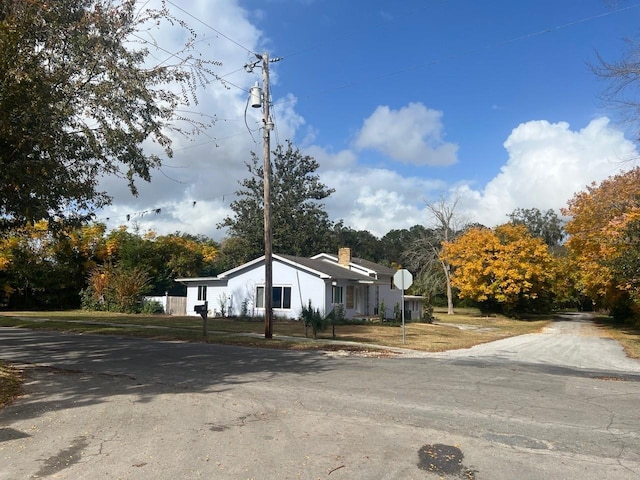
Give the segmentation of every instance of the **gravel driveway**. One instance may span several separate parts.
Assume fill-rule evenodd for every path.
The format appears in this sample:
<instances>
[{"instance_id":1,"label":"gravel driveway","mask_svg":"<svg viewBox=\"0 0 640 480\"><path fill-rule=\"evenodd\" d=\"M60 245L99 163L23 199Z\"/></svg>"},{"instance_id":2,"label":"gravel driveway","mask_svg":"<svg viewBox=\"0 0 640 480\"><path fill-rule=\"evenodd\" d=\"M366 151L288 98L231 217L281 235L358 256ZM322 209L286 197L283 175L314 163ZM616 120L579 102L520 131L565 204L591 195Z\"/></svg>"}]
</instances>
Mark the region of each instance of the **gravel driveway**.
<instances>
[{"instance_id":1,"label":"gravel driveway","mask_svg":"<svg viewBox=\"0 0 640 480\"><path fill-rule=\"evenodd\" d=\"M429 356L438 358L480 360L486 362L546 365L556 367L574 368L592 371L604 371L620 373L640 373L640 361L628 358L619 343L611 339L601 337L599 330L593 323L589 314L567 314L562 316L565 320L556 321L544 329L542 333L522 335L475 346L471 348L431 354Z\"/></svg>"}]
</instances>

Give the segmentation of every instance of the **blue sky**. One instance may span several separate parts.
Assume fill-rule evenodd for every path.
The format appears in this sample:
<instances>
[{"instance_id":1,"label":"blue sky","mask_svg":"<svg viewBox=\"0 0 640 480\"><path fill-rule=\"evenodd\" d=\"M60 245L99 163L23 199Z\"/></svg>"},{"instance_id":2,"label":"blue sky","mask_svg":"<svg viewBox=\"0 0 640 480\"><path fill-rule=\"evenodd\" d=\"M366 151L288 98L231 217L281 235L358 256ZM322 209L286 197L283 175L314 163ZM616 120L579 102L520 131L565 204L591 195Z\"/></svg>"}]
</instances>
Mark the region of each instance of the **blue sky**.
<instances>
[{"instance_id":1,"label":"blue sky","mask_svg":"<svg viewBox=\"0 0 640 480\"><path fill-rule=\"evenodd\" d=\"M331 0L182 0L168 6L199 32L201 55L223 62L218 73L231 83L227 89L212 84L200 93L202 111L219 117L208 136L190 140L175 138L175 154L134 199L126 192L125 184L108 178L103 184L114 194L114 205L97 215L111 226L137 223L141 228L167 233L174 231L204 234L219 240L226 234L215 227L227 214L239 181L248 174L243 164L251 151L261 152L260 111L249 109L245 123L246 90L261 76L258 69L252 75L241 68L256 57L251 52L266 52L283 60L271 65L275 128L271 145L288 140L319 161L322 182L337 190L325 203L332 220L382 236L391 229L432 224L425 204L459 196L460 220L493 226L503 222L514 208L558 209L588 184L637 165L634 128L619 123L617 113L604 107L599 96L608 85L590 71L587 64L596 62L596 51L609 60L619 59L625 48L624 37L638 38L640 2L604 0L529 0L484 2L468 0L347 1ZM156 35L170 49L174 38L162 30ZM161 207L161 214L148 214Z\"/></svg>"}]
</instances>

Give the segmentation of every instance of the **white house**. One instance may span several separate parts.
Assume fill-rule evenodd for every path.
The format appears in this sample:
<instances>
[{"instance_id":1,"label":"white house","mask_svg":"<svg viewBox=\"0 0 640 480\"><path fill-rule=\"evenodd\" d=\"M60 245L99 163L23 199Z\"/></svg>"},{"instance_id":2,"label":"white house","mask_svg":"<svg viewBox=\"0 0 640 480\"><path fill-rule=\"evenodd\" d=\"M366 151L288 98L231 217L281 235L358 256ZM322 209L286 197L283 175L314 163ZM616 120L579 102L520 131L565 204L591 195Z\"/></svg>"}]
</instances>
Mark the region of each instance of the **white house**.
<instances>
[{"instance_id":1,"label":"white house","mask_svg":"<svg viewBox=\"0 0 640 480\"><path fill-rule=\"evenodd\" d=\"M272 271L273 297L273 311L275 316L293 319L300 317L303 305L307 306L310 300L313 308L319 308L322 313L328 313L337 305L342 305L346 318L379 316L380 309L383 304L386 318L393 318L395 306L401 303L401 292L393 284L394 269L365 260L351 257L350 248L341 248L337 256L323 253L310 258L273 254ZM264 256L212 277L188 278L175 279L187 286L187 315L198 315L194 308L207 302L209 315L235 315L264 316L264 298L265 270Z\"/></svg>"}]
</instances>

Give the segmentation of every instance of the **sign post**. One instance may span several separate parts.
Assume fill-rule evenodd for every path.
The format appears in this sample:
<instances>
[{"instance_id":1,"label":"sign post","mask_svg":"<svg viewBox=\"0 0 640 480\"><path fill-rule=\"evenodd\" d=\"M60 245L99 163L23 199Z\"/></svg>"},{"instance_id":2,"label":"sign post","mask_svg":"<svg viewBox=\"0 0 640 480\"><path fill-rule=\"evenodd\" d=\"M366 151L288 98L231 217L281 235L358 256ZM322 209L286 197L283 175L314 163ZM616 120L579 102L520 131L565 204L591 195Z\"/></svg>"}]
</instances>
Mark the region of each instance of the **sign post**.
<instances>
[{"instance_id":1,"label":"sign post","mask_svg":"<svg viewBox=\"0 0 640 480\"><path fill-rule=\"evenodd\" d=\"M394 284L397 288L401 289L401 306L402 328L402 340L403 346L405 343L405 323L404 300L404 291L412 285L413 281L413 276L408 270L404 269L399 269L394 275L393 280Z\"/></svg>"}]
</instances>

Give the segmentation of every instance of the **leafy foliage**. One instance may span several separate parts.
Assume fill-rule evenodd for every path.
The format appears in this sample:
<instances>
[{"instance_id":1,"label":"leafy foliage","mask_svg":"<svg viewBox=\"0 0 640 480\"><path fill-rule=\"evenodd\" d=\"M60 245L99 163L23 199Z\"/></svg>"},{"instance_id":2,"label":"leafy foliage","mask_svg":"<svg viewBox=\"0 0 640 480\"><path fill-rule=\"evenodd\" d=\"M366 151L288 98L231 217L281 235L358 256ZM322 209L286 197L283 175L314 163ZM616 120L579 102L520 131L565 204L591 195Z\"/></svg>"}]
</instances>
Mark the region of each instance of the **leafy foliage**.
<instances>
[{"instance_id":1,"label":"leafy foliage","mask_svg":"<svg viewBox=\"0 0 640 480\"><path fill-rule=\"evenodd\" d=\"M620 302L625 303L627 295L633 300L636 310L640 311L640 175L640 166L632 170L606 179L598 185L592 184L584 191L577 193L569 202L563 213L572 217L565 228L570 235L567 245L579 270L578 288L596 301L602 306L613 307Z\"/></svg>"},{"instance_id":2,"label":"leafy foliage","mask_svg":"<svg viewBox=\"0 0 640 480\"><path fill-rule=\"evenodd\" d=\"M460 297L473 299L489 310L500 307L506 315L516 315L523 312L549 308L549 301L548 297L554 283L555 273L554 259L542 239L532 237L524 225L505 224L494 229L478 228L470 229L454 241L445 244L441 256L453 266L452 285L458 289Z\"/></svg>"},{"instance_id":3,"label":"leafy foliage","mask_svg":"<svg viewBox=\"0 0 640 480\"><path fill-rule=\"evenodd\" d=\"M82 287L86 274L102 260L105 254L103 241L104 225L98 224L76 228L66 228L53 232L49 230L46 221L41 221L34 224L28 224L19 228L3 231L0 235L0 304L13 308L46 308L53 309L78 306L78 292Z\"/></svg>"},{"instance_id":4,"label":"leafy foliage","mask_svg":"<svg viewBox=\"0 0 640 480\"><path fill-rule=\"evenodd\" d=\"M298 149L294 149L290 141L285 149L281 144L273 151L272 180L272 208L273 252L302 256L309 256L325 250L332 245L330 232L332 225L322 204L317 203L328 197L333 191L320 182L319 177L315 172L320 165L312 157L303 155ZM225 218L219 226L228 227L231 236L242 239L236 246L242 246L243 251L236 253L236 257L244 262L264 254L264 219L263 215L264 179L262 163L253 152L251 161L247 166L251 176L241 182L242 189L236 193L242 198L230 204L235 216Z\"/></svg>"},{"instance_id":5,"label":"leafy foliage","mask_svg":"<svg viewBox=\"0 0 640 480\"><path fill-rule=\"evenodd\" d=\"M387 252L385 251L381 241L367 230L356 230L345 226L341 220L334 227L332 234L333 239L332 244L329 250L334 252L343 247L347 247L351 249L352 255L355 257L367 259L376 262L383 262Z\"/></svg>"},{"instance_id":6,"label":"leafy foliage","mask_svg":"<svg viewBox=\"0 0 640 480\"><path fill-rule=\"evenodd\" d=\"M169 131L188 134L206 127L201 121L176 114L181 106L196 102L196 88L216 78L211 69L217 62L204 61L190 52L196 34L183 23L172 17L166 8L140 10L137 0L28 0L6 0L0 8L0 165L0 220L6 226L47 219L52 227L62 220L87 220L94 209L110 202L109 194L98 190L99 178L104 175L119 175L127 180L132 193L137 194L135 179L150 180L151 170L162 162L158 153L148 153L141 147L144 142L153 141L167 157L172 155ZM162 22L181 28L187 39L184 50L155 66L150 64L155 41L151 36Z\"/></svg>"},{"instance_id":7,"label":"leafy foliage","mask_svg":"<svg viewBox=\"0 0 640 480\"><path fill-rule=\"evenodd\" d=\"M121 266L107 266L96 267L89 275L89 284L85 298L91 298L91 309L121 312L126 313L136 313L142 310L142 296L149 291L149 276L142 266L128 268ZM85 304L85 308L90 306Z\"/></svg>"},{"instance_id":8,"label":"leafy foliage","mask_svg":"<svg viewBox=\"0 0 640 480\"><path fill-rule=\"evenodd\" d=\"M167 292L182 293L181 286L174 282L174 278L207 274L217 269L217 244L208 238L178 233L161 236L149 231L144 235L128 232L124 227L105 234L105 225L97 223L76 228L64 227L56 231L49 230L46 220L5 231L0 234L0 305L15 309L40 309L77 308L82 303L86 308L105 309L108 290L114 288L112 274L118 271L135 272L142 267L148 276L148 292L163 296ZM100 270L102 281L89 274ZM91 291L87 293L88 279L91 279ZM110 298L109 303L124 303ZM85 293L80 297L81 289Z\"/></svg>"},{"instance_id":9,"label":"leafy foliage","mask_svg":"<svg viewBox=\"0 0 640 480\"><path fill-rule=\"evenodd\" d=\"M311 327L314 339L317 338L317 334L322 331L326 329L327 325L327 318L322 314L318 308L314 309L312 305L311 300L309 300L308 306L303 306L302 308L301 317L304 323L306 329L307 327Z\"/></svg>"},{"instance_id":10,"label":"leafy foliage","mask_svg":"<svg viewBox=\"0 0 640 480\"><path fill-rule=\"evenodd\" d=\"M542 238L548 246L555 246L560 244L564 237L563 222L554 211L550 209L543 213L537 208L527 209L518 208L508 215L512 224L521 224L526 226L530 234L535 237Z\"/></svg>"}]
</instances>

